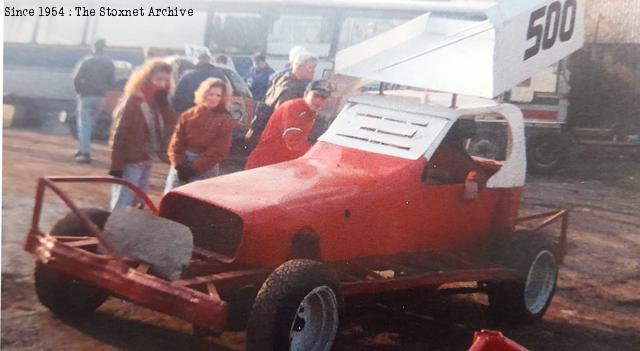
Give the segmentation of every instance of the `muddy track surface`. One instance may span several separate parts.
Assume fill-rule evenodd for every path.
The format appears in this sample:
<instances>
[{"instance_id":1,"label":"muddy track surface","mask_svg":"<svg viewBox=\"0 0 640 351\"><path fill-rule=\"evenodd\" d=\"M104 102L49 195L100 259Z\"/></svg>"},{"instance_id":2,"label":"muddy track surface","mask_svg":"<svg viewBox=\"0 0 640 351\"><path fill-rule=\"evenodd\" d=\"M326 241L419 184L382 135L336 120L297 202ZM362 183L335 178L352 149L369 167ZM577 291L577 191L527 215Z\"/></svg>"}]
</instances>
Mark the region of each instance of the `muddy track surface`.
<instances>
[{"instance_id":1,"label":"muddy track surface","mask_svg":"<svg viewBox=\"0 0 640 351\"><path fill-rule=\"evenodd\" d=\"M640 194L609 187L597 182L565 178L529 178L524 196L522 214L529 214L562 207L571 209L568 255L561 269L557 293L542 322L524 327L492 324L488 317L486 297L479 294L460 296L419 295L382 298L372 301L354 301L345 317L334 350L467 350L474 331L485 328L498 329L531 350L639 350L640 344ZM90 165L76 165L71 162L75 144L71 137L20 130L5 130L3 146L2 255L2 333L0 347L4 350L243 350L245 335L241 332L224 334L216 338L192 337L190 324L111 297L88 321L71 323L58 320L36 300L33 287L33 258L21 249L29 227L37 178L42 175L104 175L107 171L109 155L105 144L94 144L94 162ZM79 204L106 206L109 192L107 187L73 187L68 190ZM67 211L54 197L47 197L42 228L48 228ZM166 172L166 166L156 165L152 182L152 196L158 200Z\"/></svg>"}]
</instances>

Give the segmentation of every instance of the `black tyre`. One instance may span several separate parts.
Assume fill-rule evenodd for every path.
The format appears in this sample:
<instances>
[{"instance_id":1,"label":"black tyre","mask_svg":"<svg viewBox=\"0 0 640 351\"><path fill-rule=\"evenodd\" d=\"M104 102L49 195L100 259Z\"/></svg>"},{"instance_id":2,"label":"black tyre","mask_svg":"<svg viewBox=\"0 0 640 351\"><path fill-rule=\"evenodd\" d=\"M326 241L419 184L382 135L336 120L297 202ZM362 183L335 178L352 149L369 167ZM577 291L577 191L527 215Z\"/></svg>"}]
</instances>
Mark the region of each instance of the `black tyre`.
<instances>
[{"instance_id":1,"label":"black tyre","mask_svg":"<svg viewBox=\"0 0 640 351\"><path fill-rule=\"evenodd\" d=\"M276 269L266 280L259 291L249 319L247 331L247 351L278 351L282 350L327 351L331 349L338 329L340 300L337 281L332 271L319 262L305 259L287 261Z\"/></svg>"},{"instance_id":2,"label":"black tyre","mask_svg":"<svg viewBox=\"0 0 640 351\"><path fill-rule=\"evenodd\" d=\"M89 231L74 213L70 212L62 218L56 222L50 231L52 235L67 236L85 236ZM101 229L103 228L111 212L102 209L94 208L84 208L80 210L95 224Z\"/></svg>"},{"instance_id":3,"label":"black tyre","mask_svg":"<svg viewBox=\"0 0 640 351\"><path fill-rule=\"evenodd\" d=\"M494 318L498 321L517 323L531 323L541 318L550 304L554 294L558 275L558 265L553 243L550 239L542 234L525 231L513 233L513 239L501 246L501 252L500 263L515 269L519 277L515 280L489 284L487 289L490 305L490 310Z\"/></svg>"},{"instance_id":4,"label":"black tyre","mask_svg":"<svg viewBox=\"0 0 640 351\"><path fill-rule=\"evenodd\" d=\"M246 330L248 319L255 301L258 290L256 286L251 285L247 285L232 293L234 294L224 299L227 301L229 308L226 329L230 331L237 331Z\"/></svg>"},{"instance_id":5,"label":"black tyre","mask_svg":"<svg viewBox=\"0 0 640 351\"><path fill-rule=\"evenodd\" d=\"M565 161L568 148L568 141L560 134L546 134L544 135L535 135L529 138L527 142L527 154L528 166L531 171L536 174L550 174L556 171L561 164Z\"/></svg>"},{"instance_id":6,"label":"black tyre","mask_svg":"<svg viewBox=\"0 0 640 351\"><path fill-rule=\"evenodd\" d=\"M105 302L108 296L103 290L71 278L57 271L48 265L38 261L34 270L35 290L39 301L57 316L64 319L76 319L89 315ZM88 231L73 213L69 213L55 224L51 231L52 235L69 236L78 236L85 235ZM83 209L84 213L101 229L103 227L110 212L98 209Z\"/></svg>"}]
</instances>

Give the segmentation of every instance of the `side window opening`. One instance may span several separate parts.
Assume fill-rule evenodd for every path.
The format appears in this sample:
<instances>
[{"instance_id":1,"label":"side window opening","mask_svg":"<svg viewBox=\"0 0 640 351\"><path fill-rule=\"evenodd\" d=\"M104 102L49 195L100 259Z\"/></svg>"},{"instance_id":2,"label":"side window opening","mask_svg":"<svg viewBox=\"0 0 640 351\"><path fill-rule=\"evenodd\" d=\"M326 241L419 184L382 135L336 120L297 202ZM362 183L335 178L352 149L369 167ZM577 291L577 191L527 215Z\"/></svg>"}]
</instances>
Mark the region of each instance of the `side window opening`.
<instances>
[{"instance_id":1,"label":"side window opening","mask_svg":"<svg viewBox=\"0 0 640 351\"><path fill-rule=\"evenodd\" d=\"M464 183L470 171L477 171L478 167L476 163L466 150L467 140L471 139L475 134L477 128L474 119L459 119L453 124L425 167L422 178L423 182L427 184L458 184Z\"/></svg>"},{"instance_id":2,"label":"side window opening","mask_svg":"<svg viewBox=\"0 0 640 351\"><path fill-rule=\"evenodd\" d=\"M477 130L474 136L468 141L467 148L470 155L474 156L499 161L506 161L508 140L508 129L504 120L498 119L488 119L486 120L478 120L476 124L477 126Z\"/></svg>"},{"instance_id":3,"label":"side window opening","mask_svg":"<svg viewBox=\"0 0 640 351\"><path fill-rule=\"evenodd\" d=\"M454 123L426 165L422 177L423 183L431 185L454 184L464 184L471 171L475 172L475 179L478 183L480 189L484 188L489 178L493 176L501 167L503 162L498 160L474 155L471 148L473 141L477 139L478 133L484 129L483 123L476 121L471 115L470 118L461 118ZM505 142L502 149L498 150L501 154L506 155L507 142ZM505 138L507 138L505 130Z\"/></svg>"}]
</instances>

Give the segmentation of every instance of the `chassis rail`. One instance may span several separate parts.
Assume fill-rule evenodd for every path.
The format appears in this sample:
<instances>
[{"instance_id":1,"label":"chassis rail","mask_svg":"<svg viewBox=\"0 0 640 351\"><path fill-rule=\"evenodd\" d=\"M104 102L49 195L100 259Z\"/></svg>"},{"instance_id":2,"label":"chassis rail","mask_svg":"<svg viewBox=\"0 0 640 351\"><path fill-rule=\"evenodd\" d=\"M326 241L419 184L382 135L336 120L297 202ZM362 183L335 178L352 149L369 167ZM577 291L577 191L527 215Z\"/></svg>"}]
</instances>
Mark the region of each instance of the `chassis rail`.
<instances>
[{"instance_id":1,"label":"chassis rail","mask_svg":"<svg viewBox=\"0 0 640 351\"><path fill-rule=\"evenodd\" d=\"M344 296L365 294L384 293L428 286L437 287L448 283L481 282L507 280L517 276L517 271L477 257L467 257L458 253L444 252L417 252L415 253L403 253L391 256L368 258L339 262L329 263L339 274L341 281L341 289ZM569 210L564 209L518 218L516 224L539 220L544 220L532 230L537 231L560 221L561 225L559 239L556 248L559 263L562 263L566 252L567 233ZM454 293L464 293L481 291L481 288L449 288L445 290ZM385 272L392 276L380 274Z\"/></svg>"}]
</instances>

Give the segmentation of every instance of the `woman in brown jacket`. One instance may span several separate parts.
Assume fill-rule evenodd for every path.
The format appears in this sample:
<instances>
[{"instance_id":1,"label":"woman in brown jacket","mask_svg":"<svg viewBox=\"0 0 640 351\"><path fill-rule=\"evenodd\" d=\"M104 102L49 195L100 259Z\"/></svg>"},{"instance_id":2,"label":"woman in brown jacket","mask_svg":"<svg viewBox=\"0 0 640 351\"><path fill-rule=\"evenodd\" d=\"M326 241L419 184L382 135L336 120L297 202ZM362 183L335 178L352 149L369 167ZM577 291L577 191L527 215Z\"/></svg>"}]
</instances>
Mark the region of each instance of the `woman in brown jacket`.
<instances>
[{"instance_id":1,"label":"woman in brown jacket","mask_svg":"<svg viewBox=\"0 0 640 351\"><path fill-rule=\"evenodd\" d=\"M172 167L169 172L166 182L165 193L178 186L194 181L217 176L219 172L219 163L225 159L230 151L232 140L232 132L234 121L227 109L229 100L230 90L225 82L216 78L209 78L201 83L194 95L196 105L182 114L175 129L169 148L168 154Z\"/></svg>"},{"instance_id":2,"label":"woman in brown jacket","mask_svg":"<svg viewBox=\"0 0 640 351\"><path fill-rule=\"evenodd\" d=\"M126 180L147 192L153 160L166 160L167 141L175 123L175 114L169 106L167 97L171 83L171 66L161 60L150 60L134 73L126 85L123 99L114 112L114 127L112 137L112 147L110 175ZM115 185L112 190L111 208L130 206L135 206L141 202L129 188Z\"/></svg>"}]
</instances>

